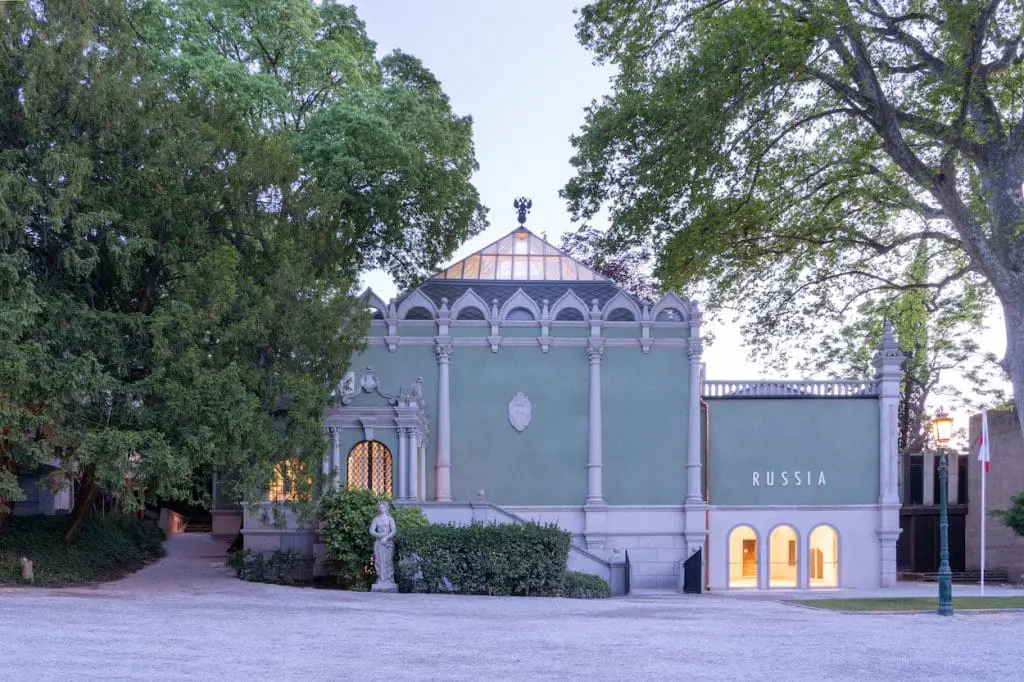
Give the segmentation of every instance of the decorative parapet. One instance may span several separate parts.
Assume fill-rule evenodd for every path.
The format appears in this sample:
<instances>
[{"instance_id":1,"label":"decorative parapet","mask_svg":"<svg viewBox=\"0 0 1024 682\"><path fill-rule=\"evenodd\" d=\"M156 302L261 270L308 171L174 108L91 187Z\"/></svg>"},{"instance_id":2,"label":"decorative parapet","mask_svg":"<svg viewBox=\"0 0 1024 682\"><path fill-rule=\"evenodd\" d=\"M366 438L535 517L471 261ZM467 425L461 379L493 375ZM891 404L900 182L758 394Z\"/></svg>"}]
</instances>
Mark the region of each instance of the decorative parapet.
<instances>
[{"instance_id":1,"label":"decorative parapet","mask_svg":"<svg viewBox=\"0 0 1024 682\"><path fill-rule=\"evenodd\" d=\"M787 398L836 398L877 397L879 393L879 383L874 380L846 380L830 381L808 380L783 381L771 380L747 381L729 380L705 380L702 385L702 396L710 398L755 398L764 397Z\"/></svg>"}]
</instances>

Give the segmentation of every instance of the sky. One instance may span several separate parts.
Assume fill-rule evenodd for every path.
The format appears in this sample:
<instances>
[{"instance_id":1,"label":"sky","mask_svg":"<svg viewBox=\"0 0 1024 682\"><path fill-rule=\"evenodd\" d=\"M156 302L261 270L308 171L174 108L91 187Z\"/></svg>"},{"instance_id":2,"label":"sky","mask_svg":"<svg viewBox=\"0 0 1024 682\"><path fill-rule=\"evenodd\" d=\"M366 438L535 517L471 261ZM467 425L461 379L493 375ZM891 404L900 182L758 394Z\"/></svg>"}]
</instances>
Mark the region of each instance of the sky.
<instances>
[{"instance_id":1,"label":"sky","mask_svg":"<svg viewBox=\"0 0 1024 682\"><path fill-rule=\"evenodd\" d=\"M473 180L489 213L490 228L466 242L453 256L454 263L517 227L513 198L527 195L534 203L526 226L557 245L562 235L577 228L558 192L572 176L570 136L578 132L585 119L584 107L610 91L611 68L594 66L591 55L579 44L575 34L577 0L350 0L367 26L368 36L377 43L379 57L397 48L421 59L440 81L456 115L471 115L479 169ZM738 324L706 322L715 339L704 351L708 379L757 379L773 376L747 359ZM1001 356L1006 346L1000 320L994 316L989 331L981 341L984 348ZM384 273L373 272L363 282L386 301L397 294L393 282Z\"/></svg>"}]
</instances>

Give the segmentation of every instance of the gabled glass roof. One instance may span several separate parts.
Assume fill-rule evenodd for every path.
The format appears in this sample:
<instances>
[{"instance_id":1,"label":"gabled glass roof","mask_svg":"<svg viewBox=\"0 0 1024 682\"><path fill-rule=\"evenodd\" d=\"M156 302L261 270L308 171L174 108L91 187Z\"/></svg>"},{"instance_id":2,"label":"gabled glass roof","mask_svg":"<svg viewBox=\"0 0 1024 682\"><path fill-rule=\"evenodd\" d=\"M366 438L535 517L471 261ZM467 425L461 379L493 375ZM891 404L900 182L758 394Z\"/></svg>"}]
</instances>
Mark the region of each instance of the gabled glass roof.
<instances>
[{"instance_id":1,"label":"gabled glass roof","mask_svg":"<svg viewBox=\"0 0 1024 682\"><path fill-rule=\"evenodd\" d=\"M606 281L608 280L522 227L509 234L434 276L433 280L534 281Z\"/></svg>"}]
</instances>

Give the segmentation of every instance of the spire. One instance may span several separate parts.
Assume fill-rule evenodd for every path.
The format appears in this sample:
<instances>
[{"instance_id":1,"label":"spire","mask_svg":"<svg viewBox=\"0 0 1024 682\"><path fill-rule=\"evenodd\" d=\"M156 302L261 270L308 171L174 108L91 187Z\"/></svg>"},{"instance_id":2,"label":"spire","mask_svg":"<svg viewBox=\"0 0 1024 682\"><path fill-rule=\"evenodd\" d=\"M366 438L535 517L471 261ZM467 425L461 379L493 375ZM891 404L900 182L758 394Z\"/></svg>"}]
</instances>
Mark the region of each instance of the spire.
<instances>
[{"instance_id":1,"label":"spire","mask_svg":"<svg viewBox=\"0 0 1024 682\"><path fill-rule=\"evenodd\" d=\"M901 351L893 333L892 321L885 320L881 340L872 359L872 364L875 369L875 378L878 379L899 376L906 355Z\"/></svg>"}]
</instances>

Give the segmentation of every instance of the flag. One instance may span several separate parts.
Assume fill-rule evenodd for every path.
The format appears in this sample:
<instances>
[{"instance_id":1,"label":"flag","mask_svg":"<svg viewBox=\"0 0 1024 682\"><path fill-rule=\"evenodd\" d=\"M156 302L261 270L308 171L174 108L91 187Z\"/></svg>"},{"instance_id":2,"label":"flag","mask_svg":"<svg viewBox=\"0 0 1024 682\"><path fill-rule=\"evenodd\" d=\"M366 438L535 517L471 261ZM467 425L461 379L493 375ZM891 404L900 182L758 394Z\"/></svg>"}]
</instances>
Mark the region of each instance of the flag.
<instances>
[{"instance_id":1,"label":"flag","mask_svg":"<svg viewBox=\"0 0 1024 682\"><path fill-rule=\"evenodd\" d=\"M985 472L990 473L990 447L987 414L987 410L982 412L981 431L979 437L979 441L978 461L983 463Z\"/></svg>"}]
</instances>

